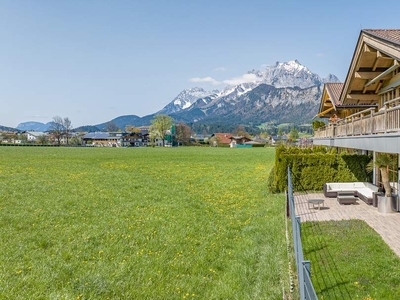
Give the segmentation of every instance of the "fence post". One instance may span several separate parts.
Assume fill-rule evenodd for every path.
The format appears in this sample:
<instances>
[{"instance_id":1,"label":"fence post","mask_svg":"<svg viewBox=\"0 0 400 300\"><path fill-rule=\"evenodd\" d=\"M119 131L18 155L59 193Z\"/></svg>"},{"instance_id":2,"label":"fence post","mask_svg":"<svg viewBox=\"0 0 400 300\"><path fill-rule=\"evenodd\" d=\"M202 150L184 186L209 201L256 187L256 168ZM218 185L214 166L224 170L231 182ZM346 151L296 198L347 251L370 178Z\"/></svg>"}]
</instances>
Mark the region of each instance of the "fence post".
<instances>
[{"instance_id":1,"label":"fence post","mask_svg":"<svg viewBox=\"0 0 400 300\"><path fill-rule=\"evenodd\" d=\"M303 261L302 263L304 267L304 268L307 272L310 277L311 275L311 266L310 261L306 260L308 261Z\"/></svg>"},{"instance_id":2,"label":"fence post","mask_svg":"<svg viewBox=\"0 0 400 300\"><path fill-rule=\"evenodd\" d=\"M296 261L298 274L298 278L300 294L300 299L305 299L305 295L304 276L302 263L303 259L303 255L301 239L301 232L300 228L301 228L300 216L295 216L295 220L296 226L295 225L296 230L294 234L296 238L295 241L295 246L297 250Z\"/></svg>"},{"instance_id":3,"label":"fence post","mask_svg":"<svg viewBox=\"0 0 400 300\"><path fill-rule=\"evenodd\" d=\"M286 203L286 216L289 217L290 217L289 201L289 196L287 191L285 189Z\"/></svg>"}]
</instances>

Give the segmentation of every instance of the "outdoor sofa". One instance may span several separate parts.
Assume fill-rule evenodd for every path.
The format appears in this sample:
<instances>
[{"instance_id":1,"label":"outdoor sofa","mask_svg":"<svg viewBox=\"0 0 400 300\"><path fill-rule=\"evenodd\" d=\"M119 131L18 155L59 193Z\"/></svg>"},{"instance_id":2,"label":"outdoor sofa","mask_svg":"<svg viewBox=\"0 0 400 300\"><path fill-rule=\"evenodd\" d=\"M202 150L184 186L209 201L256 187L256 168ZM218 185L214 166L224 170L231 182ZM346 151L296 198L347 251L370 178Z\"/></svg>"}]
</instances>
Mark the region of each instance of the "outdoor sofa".
<instances>
[{"instance_id":1,"label":"outdoor sofa","mask_svg":"<svg viewBox=\"0 0 400 300\"><path fill-rule=\"evenodd\" d=\"M353 192L353 194L366 203L370 205L373 203L374 195L381 192L380 188L368 182L338 182L334 183L326 183L323 185L323 189L325 197L331 197L329 198L337 197L337 192Z\"/></svg>"}]
</instances>

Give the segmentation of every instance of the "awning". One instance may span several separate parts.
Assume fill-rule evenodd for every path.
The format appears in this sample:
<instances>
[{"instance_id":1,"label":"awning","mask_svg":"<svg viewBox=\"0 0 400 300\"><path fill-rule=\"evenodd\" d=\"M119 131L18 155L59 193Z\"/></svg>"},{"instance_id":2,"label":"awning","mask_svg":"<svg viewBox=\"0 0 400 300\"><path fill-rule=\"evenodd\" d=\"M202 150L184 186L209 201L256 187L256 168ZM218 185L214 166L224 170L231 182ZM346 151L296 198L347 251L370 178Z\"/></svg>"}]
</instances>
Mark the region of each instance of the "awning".
<instances>
[{"instance_id":1,"label":"awning","mask_svg":"<svg viewBox=\"0 0 400 300\"><path fill-rule=\"evenodd\" d=\"M334 107L333 107L326 109L326 110L319 113L315 116L312 118L314 119L318 117L320 117L326 114L334 109Z\"/></svg>"}]
</instances>

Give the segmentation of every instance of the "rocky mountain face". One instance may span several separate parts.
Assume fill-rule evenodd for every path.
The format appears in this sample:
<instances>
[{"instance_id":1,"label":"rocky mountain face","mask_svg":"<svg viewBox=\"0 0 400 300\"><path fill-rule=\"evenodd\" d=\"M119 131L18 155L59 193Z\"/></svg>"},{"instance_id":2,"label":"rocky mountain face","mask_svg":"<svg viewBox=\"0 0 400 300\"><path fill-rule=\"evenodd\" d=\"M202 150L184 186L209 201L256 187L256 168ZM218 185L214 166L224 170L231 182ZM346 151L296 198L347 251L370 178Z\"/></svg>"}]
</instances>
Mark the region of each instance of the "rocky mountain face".
<instances>
[{"instance_id":1,"label":"rocky mountain face","mask_svg":"<svg viewBox=\"0 0 400 300\"><path fill-rule=\"evenodd\" d=\"M262 72L263 78L263 83L271 85L277 88L287 87L291 87L308 88L316 85L320 85L323 80L321 79L319 75L313 73L308 69L296 60L283 63L278 62L273 66L266 66L264 72Z\"/></svg>"},{"instance_id":2,"label":"rocky mountain face","mask_svg":"<svg viewBox=\"0 0 400 300\"><path fill-rule=\"evenodd\" d=\"M16 128L22 131L34 131L43 132L48 131L52 124L52 122L49 122L45 124L40 122L30 121L29 122L25 122L21 123Z\"/></svg>"},{"instance_id":3,"label":"rocky mountain face","mask_svg":"<svg viewBox=\"0 0 400 300\"><path fill-rule=\"evenodd\" d=\"M179 93L176 98L175 98L166 106L161 110L157 113L164 114L170 114L178 112L186 109L192 105L197 99L205 98L212 95L216 95L220 92L218 90L206 91L203 88L195 87L194 88L186 89Z\"/></svg>"},{"instance_id":4,"label":"rocky mountain face","mask_svg":"<svg viewBox=\"0 0 400 300\"><path fill-rule=\"evenodd\" d=\"M308 122L317 113L323 85L327 82L340 82L335 75L329 74L327 78L322 78L295 60L283 63L278 62L273 66L266 66L264 70L252 70L247 73L256 75L254 81L234 86L229 86L219 93L210 93L209 96L186 102L186 108L175 111L173 118L187 122L234 122L238 124L252 122L257 124L269 121L298 123Z\"/></svg>"},{"instance_id":5,"label":"rocky mountain face","mask_svg":"<svg viewBox=\"0 0 400 300\"><path fill-rule=\"evenodd\" d=\"M173 116L176 120L181 119L185 122L192 120L196 122L208 123L217 122L229 122L235 124L258 124L266 122L286 123L287 122L299 124L311 120L318 110L318 105L322 90L322 86L318 85L303 89L297 87L279 88L263 83L250 91L236 98L229 95L201 107L197 107L197 102L189 109Z\"/></svg>"}]
</instances>

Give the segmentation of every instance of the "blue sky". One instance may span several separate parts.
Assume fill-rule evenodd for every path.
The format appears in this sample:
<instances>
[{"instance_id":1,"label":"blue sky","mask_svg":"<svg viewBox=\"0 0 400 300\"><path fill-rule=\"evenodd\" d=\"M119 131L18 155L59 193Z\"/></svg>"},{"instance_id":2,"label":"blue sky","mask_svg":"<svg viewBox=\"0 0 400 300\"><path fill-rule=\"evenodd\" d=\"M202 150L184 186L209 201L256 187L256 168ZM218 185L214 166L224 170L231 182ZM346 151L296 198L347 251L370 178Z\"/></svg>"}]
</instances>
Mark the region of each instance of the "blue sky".
<instances>
[{"instance_id":1,"label":"blue sky","mask_svg":"<svg viewBox=\"0 0 400 300\"><path fill-rule=\"evenodd\" d=\"M224 85L214 85L194 79L210 77L220 82L240 77L250 69L259 69L263 66L296 59L312 71L324 77L331 73L344 80L361 29L378 29L399 28L399 23L392 13L400 9L400 1L387 0L384 5L385 9L377 9L378 3L369 6L365 1L234 1L217 0L183 1L142 1L38 0L34 1L2 0L0 4L0 125L15 127L21 122L30 121L49 122L56 115L70 118L74 126L103 123L121 115L133 114L143 116L160 110L185 88L200 86L208 90L222 89Z\"/></svg>"}]
</instances>

